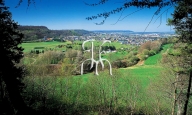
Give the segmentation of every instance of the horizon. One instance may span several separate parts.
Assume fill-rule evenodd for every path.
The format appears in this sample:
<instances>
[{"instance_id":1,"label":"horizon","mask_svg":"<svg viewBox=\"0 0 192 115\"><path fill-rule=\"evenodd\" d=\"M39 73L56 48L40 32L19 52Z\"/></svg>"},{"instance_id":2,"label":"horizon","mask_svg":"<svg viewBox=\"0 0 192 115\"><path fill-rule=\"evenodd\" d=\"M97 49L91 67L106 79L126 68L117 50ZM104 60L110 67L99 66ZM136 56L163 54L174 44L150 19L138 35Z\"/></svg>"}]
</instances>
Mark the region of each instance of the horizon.
<instances>
[{"instance_id":1,"label":"horizon","mask_svg":"<svg viewBox=\"0 0 192 115\"><path fill-rule=\"evenodd\" d=\"M46 27L50 30L79 30L92 31L122 31L135 32L141 32L145 33L145 32L141 31L138 31L126 30L121 29L123 30L114 30L116 29L112 30L108 29L104 30L98 30L100 29L96 30L92 30L80 29L51 29L46 26L44 27ZM162 32L154 31L146 31L147 34L149 32L155 32L160 33L167 32L171 33L175 33L175 31L160 31ZM38 27L43 26L45 25L43 25L18 25L21 26L40 26Z\"/></svg>"},{"instance_id":2,"label":"horizon","mask_svg":"<svg viewBox=\"0 0 192 115\"><path fill-rule=\"evenodd\" d=\"M169 11L163 14L160 19L159 15L153 17L153 15L156 10L156 8L147 9L143 9L137 12L138 8L132 8L127 9L123 12L118 13L110 16L103 25L97 25L94 23L100 23L104 18L99 18L96 20L86 20L87 17L97 15L98 13L102 13L106 11L109 11L122 5L121 3L115 3L120 1L116 0L112 0L103 5L95 6L87 6L83 1L79 0L68 1L58 0L56 2L53 0L48 1L42 0L36 0L34 5L33 2L28 8L26 0L22 2L18 8L14 8L19 4L19 0L6 0L5 5L9 7L9 11L12 13L12 19L20 25L28 25L41 26L45 26L51 30L64 30L81 29L90 31L99 30L128 30L136 32L154 32L152 31L159 32L173 32L174 30L170 27L166 25L166 20L171 17L171 13L173 12L173 8L169 9ZM90 3L97 3L99 0L91 0L93 1L84 0L85 2ZM123 17L123 21L118 21L118 20ZM165 7L160 14L165 10Z\"/></svg>"}]
</instances>

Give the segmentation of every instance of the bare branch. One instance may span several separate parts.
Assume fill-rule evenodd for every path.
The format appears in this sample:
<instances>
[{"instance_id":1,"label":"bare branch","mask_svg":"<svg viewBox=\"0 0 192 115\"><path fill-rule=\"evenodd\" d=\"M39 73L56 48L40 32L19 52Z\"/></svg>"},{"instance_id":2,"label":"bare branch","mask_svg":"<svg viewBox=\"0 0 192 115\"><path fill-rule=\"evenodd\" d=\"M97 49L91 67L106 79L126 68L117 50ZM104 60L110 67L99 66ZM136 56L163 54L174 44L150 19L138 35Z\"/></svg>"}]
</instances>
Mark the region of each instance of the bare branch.
<instances>
[{"instance_id":1,"label":"bare branch","mask_svg":"<svg viewBox=\"0 0 192 115\"><path fill-rule=\"evenodd\" d=\"M157 28L159 28L161 26L162 20L162 15L160 15L160 23Z\"/></svg>"},{"instance_id":2,"label":"bare branch","mask_svg":"<svg viewBox=\"0 0 192 115\"><path fill-rule=\"evenodd\" d=\"M167 7L165 6L170 6L173 4L169 1L165 1L161 0L157 1L158 0L152 1L148 1L144 0L138 1L140 0L133 0L125 2L122 6L110 11L98 14L94 16L87 17L86 19L89 20L98 19L96 18L104 17L105 19L109 17L111 14L115 14L120 12L125 9L132 7L135 7L143 9L143 8L147 8L158 7L157 11L153 14L158 15L162 8ZM108 0L101 0L101 3L104 3ZM178 0L174 0L174 2L180 1Z\"/></svg>"},{"instance_id":3,"label":"bare branch","mask_svg":"<svg viewBox=\"0 0 192 115\"><path fill-rule=\"evenodd\" d=\"M121 14L118 20L113 24L110 25L114 25L120 21L120 17L121 18L123 13L125 9L124 9Z\"/></svg>"},{"instance_id":4,"label":"bare branch","mask_svg":"<svg viewBox=\"0 0 192 115\"><path fill-rule=\"evenodd\" d=\"M141 9L137 10L127 15L121 19L123 13L125 9L124 9L121 14L121 15L117 21L113 24L111 25L114 25L118 23L118 22L123 20L127 17L141 10L143 9Z\"/></svg>"},{"instance_id":5,"label":"bare branch","mask_svg":"<svg viewBox=\"0 0 192 115\"><path fill-rule=\"evenodd\" d=\"M119 2L115 2L114 4L120 3L124 3L128 1L126 0L125 1Z\"/></svg>"},{"instance_id":6,"label":"bare branch","mask_svg":"<svg viewBox=\"0 0 192 115\"><path fill-rule=\"evenodd\" d=\"M156 14L154 13L151 19L146 27L144 31L145 32L151 23L153 19Z\"/></svg>"},{"instance_id":7,"label":"bare branch","mask_svg":"<svg viewBox=\"0 0 192 115\"><path fill-rule=\"evenodd\" d=\"M172 6L170 7L165 10L158 16L154 22L155 24L156 22L160 17L160 24L157 28L161 25L162 21L162 16L166 11L166 20L167 18L167 13L170 8L172 8Z\"/></svg>"},{"instance_id":8,"label":"bare branch","mask_svg":"<svg viewBox=\"0 0 192 115\"><path fill-rule=\"evenodd\" d=\"M35 7L35 0L27 0L27 4L28 8L27 6L28 9L30 5L33 4L34 4ZM19 0L18 4L14 7L17 8L21 5L21 4L23 1L24 0Z\"/></svg>"},{"instance_id":9,"label":"bare branch","mask_svg":"<svg viewBox=\"0 0 192 115\"><path fill-rule=\"evenodd\" d=\"M17 5L17 6L14 7L17 8L21 5L21 4L23 1L24 0L19 0L19 1Z\"/></svg>"},{"instance_id":10,"label":"bare branch","mask_svg":"<svg viewBox=\"0 0 192 115\"><path fill-rule=\"evenodd\" d=\"M85 5L91 6L95 6L103 4L104 4L109 0L100 0L98 3L90 4L84 1L83 1Z\"/></svg>"},{"instance_id":11,"label":"bare branch","mask_svg":"<svg viewBox=\"0 0 192 115\"><path fill-rule=\"evenodd\" d=\"M103 21L99 23L94 23L97 25L103 25L104 24L106 19L104 20Z\"/></svg>"}]
</instances>

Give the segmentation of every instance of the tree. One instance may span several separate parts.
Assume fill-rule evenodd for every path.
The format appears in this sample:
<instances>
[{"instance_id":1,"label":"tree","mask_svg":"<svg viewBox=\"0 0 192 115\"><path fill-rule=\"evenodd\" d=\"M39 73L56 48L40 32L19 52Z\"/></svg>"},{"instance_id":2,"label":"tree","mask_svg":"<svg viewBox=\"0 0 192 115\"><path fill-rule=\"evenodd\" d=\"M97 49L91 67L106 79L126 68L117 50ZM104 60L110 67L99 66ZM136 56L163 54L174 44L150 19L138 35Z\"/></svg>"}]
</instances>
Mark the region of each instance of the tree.
<instances>
[{"instance_id":1,"label":"tree","mask_svg":"<svg viewBox=\"0 0 192 115\"><path fill-rule=\"evenodd\" d=\"M178 63L182 63L182 67L185 69L175 71L178 75L178 80L184 80L182 77L184 73L184 76L188 76L187 83L185 82L181 82L185 84L183 85L177 85L177 88L181 89L180 90L181 94L184 94L184 102L181 103L179 102L178 106L184 106L181 110L180 107L177 111L177 114L182 114L186 115L190 96L191 94L192 74L192 69L191 71L192 63L191 56L192 48L192 44L191 46L192 40L192 1L190 0L152 0L154 1L148 0L133 0L129 1L125 1L121 7L115 9L108 12L101 13L94 16L87 17L86 19L88 20L92 20L103 17L105 19L101 22L95 24L99 25L104 24L105 21L110 15L118 13L130 7L136 7L141 9L146 8L150 8L155 7L159 8L154 12L154 15L158 15L162 10L164 8L167 6L171 6L169 7L175 6L175 10L173 14L173 18L172 20L168 20L168 25L172 25L174 26L176 31L179 36L179 40L185 44L180 44L185 46L186 47L179 46L179 50L180 49L182 53L179 55L175 55L174 53L174 56L181 56L180 58L185 59L181 62L176 62ZM102 0L98 3L94 4L88 4L86 5L93 6L94 6L106 3L109 0ZM183 87L187 88L186 92L183 93L182 88L183 90ZM176 65L179 69L180 64ZM162 12L163 13L169 9L166 9L166 10Z\"/></svg>"},{"instance_id":2,"label":"tree","mask_svg":"<svg viewBox=\"0 0 192 115\"><path fill-rule=\"evenodd\" d=\"M162 84L158 86L160 86L162 90L161 91L166 93L163 94L168 96L164 96L170 98L171 102L172 110L172 115L176 114L179 115L183 115L183 114L188 111L184 109L185 102L187 98L186 97L186 93L189 81L189 74L188 69L190 65L188 64L189 58L185 55L183 54L182 49L182 48L178 46L185 46L185 44L181 43L180 44L174 45L174 49L171 50L173 51L168 51L167 53L163 54L162 62L164 69L162 72L162 76L158 77L163 80L157 82L161 83ZM183 45L180 45L181 44Z\"/></svg>"},{"instance_id":3,"label":"tree","mask_svg":"<svg viewBox=\"0 0 192 115\"><path fill-rule=\"evenodd\" d=\"M135 11L131 13L131 14L139 11L142 9L148 8L152 8L154 7L158 9L155 12L154 10L154 14L152 18L153 20L154 15L159 15L159 13L161 18L162 14L169 10L172 6L176 5L179 1L183 1L181 0L128 0L130 1L126 1L120 2L123 4L119 7L115 8L114 9L110 11L106 11L102 13L97 14L97 15L92 16L85 18L88 20L93 20L99 18L104 18L102 22L98 23L94 23L97 25L101 25L104 24L106 19L110 17L111 15L116 14L122 12L126 9L130 8L131 7L136 7L139 9ZM85 4L89 6L95 6L105 4L107 2L109 2L109 0L100 0L98 1L100 2L91 4L85 3ZM120 17L117 21L117 22L126 17L130 15L130 14L126 14L128 15L122 18ZM165 7L170 7L165 10L166 11L161 12Z\"/></svg>"},{"instance_id":4,"label":"tree","mask_svg":"<svg viewBox=\"0 0 192 115\"><path fill-rule=\"evenodd\" d=\"M190 42L191 44L192 40L192 33L191 35L192 31L192 9L191 7L192 1L182 0L184 1L178 2L178 4L175 8L175 10L173 14L172 13L172 17L173 19L169 21L170 25L173 25L175 30L176 30L176 31L180 36L180 40L183 42Z\"/></svg>"},{"instance_id":5,"label":"tree","mask_svg":"<svg viewBox=\"0 0 192 115\"><path fill-rule=\"evenodd\" d=\"M191 71L192 63L192 54L191 56L192 48L192 14L192 1L185 0L178 2L178 4L175 8L175 10L173 14L172 13L173 19L169 20L169 25L173 25L176 32L180 35L179 38L180 41L186 44L185 47L183 47L181 48L183 53L181 54L186 57L185 62L189 63L187 64L189 67L183 71L187 74L188 74L188 80L187 87L186 98L184 104L184 113L182 114L186 115L187 114L187 110L190 96L191 94L192 76L192 69Z\"/></svg>"},{"instance_id":6,"label":"tree","mask_svg":"<svg viewBox=\"0 0 192 115\"><path fill-rule=\"evenodd\" d=\"M182 114L186 115L189 101L191 93L192 75L192 69L191 71L192 63L191 55L192 49L192 44L191 46L192 40L192 1L190 0L152 0L154 1L148 0L133 0L129 1L125 1L122 6L111 11L98 14L94 16L88 17L85 19L90 20L96 19L102 17L105 19L100 23L95 23L99 25L104 23L105 21L110 15L118 13L130 7L136 7L141 9L146 8L150 8L155 7L159 8L154 12L154 15L158 15L162 10L162 9L167 6L171 6L169 7L175 6L175 9L173 14L173 18L172 20L168 20L168 25L172 25L174 26L176 31L179 36L179 40L185 44L180 44L185 46L184 47L180 46L179 47L182 53L179 55L175 55L178 56L183 55L179 58L185 59L181 62L176 62L178 63L182 63L182 67L185 68L181 70L177 70L178 78L178 80L184 80L182 77L184 73L184 76L188 76L187 82L181 82L185 84L183 85L177 85L177 88L179 88L183 95L184 94L184 102L183 102L177 105L182 106L183 106L182 110L180 109L177 110L177 114ZM95 4L88 4L86 5L94 6L106 3L109 0L101 0L99 3ZM183 93L182 90L184 86L187 90ZM176 65L179 69L180 64ZM163 14L166 10L162 12Z\"/></svg>"},{"instance_id":7,"label":"tree","mask_svg":"<svg viewBox=\"0 0 192 115\"><path fill-rule=\"evenodd\" d=\"M17 30L17 23L15 23L12 19L11 14L8 10L8 7L5 6L3 0L0 0L0 45L1 61L3 62L0 66L0 75L1 99L2 103L0 105L3 107L4 101L5 99L10 101L10 105L13 109L13 114L27 114L28 109L21 95L21 90L24 85L21 80L24 76L24 69L22 66L18 66L20 60L23 56L23 48L18 45L22 43L23 34L18 31ZM1 111L1 114L3 114L10 111L11 110L6 110L8 111ZM8 108L3 108L5 109L7 109Z\"/></svg>"}]
</instances>

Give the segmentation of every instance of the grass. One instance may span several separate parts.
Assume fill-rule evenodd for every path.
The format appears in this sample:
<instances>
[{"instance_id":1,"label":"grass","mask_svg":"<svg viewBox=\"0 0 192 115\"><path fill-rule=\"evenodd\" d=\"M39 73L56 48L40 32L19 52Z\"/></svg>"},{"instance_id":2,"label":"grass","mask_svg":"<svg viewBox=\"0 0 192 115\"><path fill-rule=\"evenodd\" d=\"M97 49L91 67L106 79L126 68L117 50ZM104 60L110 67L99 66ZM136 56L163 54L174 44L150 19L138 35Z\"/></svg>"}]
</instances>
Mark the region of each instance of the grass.
<instances>
[{"instance_id":1,"label":"grass","mask_svg":"<svg viewBox=\"0 0 192 115\"><path fill-rule=\"evenodd\" d=\"M159 61L162 57L162 53L166 52L167 50L171 45L172 44L168 44L163 46L163 50L159 53L155 55L150 57L145 61L143 65L136 65L132 67L118 69L117 71L120 73L122 73L127 77L132 76L136 78L141 80L141 82L142 86L146 86L150 83L150 79L152 79L156 77L160 74L161 68L158 64ZM23 43L22 46L25 49L24 52L28 52L37 47L54 48L59 45L64 44L68 44L68 42L59 42L53 41L55 42L46 42L28 43ZM107 59L111 62L112 62L118 59L125 59L129 52L125 51L119 51L114 53L102 54L103 58ZM132 47L128 45L123 45L118 42L113 42L110 44L106 43L105 45L112 45L112 44L117 48L122 48L122 47L126 48L127 47ZM85 74L81 76L80 76L85 82L88 81L88 80L93 73L89 73L91 74ZM93 43L95 43L95 46L98 46L102 43L97 41ZM74 43L82 43L81 41L77 41ZM74 76L75 79L79 79L78 76ZM31 59L31 60L29 59L30 63L31 62L35 61ZM90 45L90 43L87 43L87 45ZM77 46L79 46L78 44ZM62 47L61 49L63 49Z\"/></svg>"},{"instance_id":2,"label":"grass","mask_svg":"<svg viewBox=\"0 0 192 115\"><path fill-rule=\"evenodd\" d=\"M62 99L63 102L68 104L73 103L81 105L101 105L103 103L97 100L105 99L109 102L111 101L108 99L113 99L113 93L112 95L113 89L112 85L116 85L116 94L118 98L119 103L118 103L120 107L122 107L128 103L124 102L124 100L126 100L130 98L134 99L134 93L130 93L132 92L130 91L135 92L131 90L131 86L135 83L142 87L139 90L139 94L138 92L139 97L135 97L135 98L138 102L137 106L141 106L142 107L146 102L149 103L154 101L150 98L145 101L145 100L146 99L142 97L149 96L148 95L144 93L148 91L147 87L150 83L150 81L154 81L151 79L154 79L158 77L162 68L158 63L158 62L161 58L162 53L166 52L170 45L165 45L160 53L157 54L148 58L143 65L136 65L132 67L117 69L113 69L113 76L109 76L108 71L110 70L106 69L105 71L99 71L99 76L95 76L94 73L92 73L81 75L69 77L60 77L57 79L50 77L51 81L50 83L54 83L56 87L57 91L56 93L61 95ZM129 53L127 52L123 53L119 52L118 53L108 54L103 57L112 61L113 56L122 57L127 54ZM50 87L52 87L51 84Z\"/></svg>"},{"instance_id":3,"label":"grass","mask_svg":"<svg viewBox=\"0 0 192 115\"><path fill-rule=\"evenodd\" d=\"M54 41L50 42L42 42L26 43L22 43L22 45L20 45L24 48L24 52L29 52L35 48L35 47L39 47L52 48L56 48L56 46L60 45L64 45L71 44L71 43L70 41L66 42L61 42ZM115 49L125 48L129 48L132 46L130 45L125 45L125 44L123 45L118 42L112 42L111 44L109 43L105 43L104 46L114 46L117 48ZM99 47L100 46L102 42L99 41L95 41L94 44L95 47ZM73 45L74 48L78 47L76 48L78 49L82 47L79 45ZM85 46L91 47L91 43L86 43ZM81 41L76 41L73 43L77 43L78 44L83 42Z\"/></svg>"},{"instance_id":4,"label":"grass","mask_svg":"<svg viewBox=\"0 0 192 115\"><path fill-rule=\"evenodd\" d=\"M163 46L163 50L159 53L155 55L150 57L146 60L145 59L144 65L136 65L132 67L129 67L124 69L120 69L121 72L125 74L133 76L141 80L143 82L141 82L144 87L148 85L150 83L150 79L153 79L159 76L160 72L162 69L162 68L159 64L160 59L161 61L162 55L162 54L166 52L169 47L170 49L171 44L167 44Z\"/></svg>"},{"instance_id":5,"label":"grass","mask_svg":"<svg viewBox=\"0 0 192 115\"><path fill-rule=\"evenodd\" d=\"M128 78L130 74L132 76L133 76L139 79L144 82L142 83L145 87L148 83L149 85L149 79L153 78L159 75L160 71L161 71L161 67L158 66L158 63L159 61L162 57L162 53L166 52L167 50L171 45L172 44L168 44L163 46L163 50L159 53L155 55L148 58L144 63L145 64L141 66L137 65L137 66L120 69L118 70L120 73L124 73L125 76L126 74ZM27 43L23 43L22 46L24 48L24 52L29 52L35 48L36 47L54 48L59 45L63 44L65 45L70 43L68 42L59 42L55 41L53 42L45 42ZM106 54L102 54L103 58L107 59L111 62L116 61L114 60L121 59L126 58L126 57L128 54L128 52L124 51L118 52L120 51L112 53ZM132 47L129 45L123 45L118 42L113 42L110 44L106 43L105 45L113 45L117 48L125 48ZM88 74L82 76L85 81L87 81L90 75ZM98 41L95 42L95 46L98 46L102 43ZM75 41L75 43L83 43L80 41ZM90 45L90 43L87 43L87 45ZM29 61L33 61L35 60L31 60ZM59 49L62 50L63 48ZM94 73L89 73L92 74Z\"/></svg>"},{"instance_id":6,"label":"grass","mask_svg":"<svg viewBox=\"0 0 192 115\"><path fill-rule=\"evenodd\" d=\"M158 63L159 61L162 57L162 53L166 52L167 50L171 45L172 44L168 44L163 46L163 50L159 53L155 55L148 58L144 63L144 65L136 65L132 67L118 69L117 72L121 73L127 77L135 77L137 79L141 80L141 85L145 87L150 83L150 80L155 78L159 76L160 72L162 69L162 68ZM102 57L109 60L109 61L113 61L117 58L123 58L129 53L127 52L114 52L116 53L107 54ZM93 73L88 73L90 74L86 74L78 76L74 76L75 79L79 78L77 77L81 77L85 83L91 77L89 76L93 76Z\"/></svg>"},{"instance_id":7,"label":"grass","mask_svg":"<svg viewBox=\"0 0 192 115\"><path fill-rule=\"evenodd\" d=\"M141 84L143 87L147 87L145 86L149 85L150 81L150 79L156 78L160 73L161 69L161 67L153 66L137 66L139 67L135 67L124 69L120 69L121 72L128 75L127 76L127 77L131 76L136 78L137 79L141 80Z\"/></svg>"},{"instance_id":8,"label":"grass","mask_svg":"<svg viewBox=\"0 0 192 115\"><path fill-rule=\"evenodd\" d=\"M111 62L112 62L119 59L123 59L126 58L127 54L128 56L128 52L124 51L126 52L115 52L101 55L104 57L101 57L107 59Z\"/></svg>"},{"instance_id":9,"label":"grass","mask_svg":"<svg viewBox=\"0 0 192 115\"><path fill-rule=\"evenodd\" d=\"M172 44L167 44L163 46L163 50L159 53L148 58L147 59L144 64L147 65L154 65L158 64L162 57L162 53L166 52L167 50L171 45Z\"/></svg>"},{"instance_id":10,"label":"grass","mask_svg":"<svg viewBox=\"0 0 192 115\"><path fill-rule=\"evenodd\" d=\"M144 63L146 65L154 65L158 64L160 60L162 57L161 53L159 53L157 54L152 56L148 58L147 59Z\"/></svg>"},{"instance_id":11,"label":"grass","mask_svg":"<svg viewBox=\"0 0 192 115\"><path fill-rule=\"evenodd\" d=\"M41 42L27 43L22 43L22 45L20 45L24 48L24 52L31 52L29 51L34 50L35 47L39 47L52 48L56 48L56 46L61 45L65 45L69 43L70 42L60 42L54 41L52 42ZM62 48L61 49L62 51Z\"/></svg>"}]
</instances>

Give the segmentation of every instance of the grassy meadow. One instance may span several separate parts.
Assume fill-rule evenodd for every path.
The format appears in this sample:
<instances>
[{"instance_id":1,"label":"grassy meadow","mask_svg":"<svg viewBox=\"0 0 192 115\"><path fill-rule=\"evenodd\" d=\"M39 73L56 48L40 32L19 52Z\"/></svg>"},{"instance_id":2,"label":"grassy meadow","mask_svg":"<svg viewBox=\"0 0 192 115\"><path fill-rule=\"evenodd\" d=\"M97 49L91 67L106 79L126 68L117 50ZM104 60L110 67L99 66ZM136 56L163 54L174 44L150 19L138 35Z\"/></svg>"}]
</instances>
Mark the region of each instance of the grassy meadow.
<instances>
[{"instance_id":1,"label":"grassy meadow","mask_svg":"<svg viewBox=\"0 0 192 115\"><path fill-rule=\"evenodd\" d=\"M160 72L162 68L160 64L158 62L161 60L162 54L163 53L171 46L169 45L165 45L167 46L164 46L162 51L159 53L155 55L148 58L144 61L142 65L133 65L135 66L125 68L117 69L116 72L122 73L126 76L128 77L130 76L128 75L133 76L137 79L141 80L142 84L145 86L149 83L150 79L152 79L159 76ZM117 52L113 55L117 55L116 59L117 58L119 58L119 57L123 58L129 53L125 52L126 53L122 52ZM113 54L108 54L107 56L103 56L110 60L116 60L111 56L109 56ZM88 79L89 75L85 74L86 75L83 75L79 76L85 78L83 79Z\"/></svg>"},{"instance_id":2,"label":"grassy meadow","mask_svg":"<svg viewBox=\"0 0 192 115\"><path fill-rule=\"evenodd\" d=\"M99 75L97 77L93 72L86 74L66 77L64 76L48 76L41 73L37 76L31 75L25 79L25 83L28 84L27 89L25 89L29 91L30 98L45 99L41 102L34 102L32 106L34 108L41 108L41 107L54 109L59 110L59 113L74 114L92 114L96 115L103 114L143 114L141 113L150 114L158 114L158 111L170 113L170 106L166 99L161 98L159 99L160 94L154 94L154 89L150 86L153 81L160 76L162 68L161 64L157 63L162 59L162 54L166 52L171 45L167 44L169 45L164 45L160 53L157 54L148 58L140 64L125 68L113 68L113 75L110 77L108 68L105 68L105 70L99 71ZM28 52L35 47L46 47L53 48L62 43L58 42L48 42L46 43L25 43L21 45L25 48L25 52ZM119 58L125 58L129 52L124 51L120 51L110 54L103 55L103 58L110 59L108 60L113 61ZM132 46L123 45L116 43L116 48L121 49L122 47L126 48L130 48ZM161 103L157 102L156 103L157 97ZM36 71L35 69L33 70L30 71Z\"/></svg>"},{"instance_id":3,"label":"grassy meadow","mask_svg":"<svg viewBox=\"0 0 192 115\"><path fill-rule=\"evenodd\" d=\"M40 42L26 43L22 43L22 45L20 45L24 48L24 52L26 53L32 51L30 50L34 50L35 47L42 47L50 49L49 48L55 49L56 47L56 46L60 45L64 45L71 44L71 42L63 42L53 41L51 42Z\"/></svg>"},{"instance_id":4,"label":"grassy meadow","mask_svg":"<svg viewBox=\"0 0 192 115\"><path fill-rule=\"evenodd\" d=\"M66 48L65 47L61 49L57 48L58 45L73 45L73 47L75 48L73 49L81 49L82 45L81 47L82 41L74 41L74 43L72 44L72 42L71 41L61 42L55 41L51 41L49 42L42 42L26 43L22 43L22 45L20 45L24 48L24 52L31 52L29 51L34 50L35 47L42 47L50 49L48 48L50 48L58 50L66 50ZM123 45L118 42L113 42L111 43L105 43L104 47L105 46L114 46L117 48L115 49L125 48L129 48L132 46L130 45L125 45L125 44ZM95 43L94 41L94 47L100 47L98 46L102 44L101 43L100 41L96 41ZM85 46L90 47L91 47L91 43L89 42L90 43L86 43Z\"/></svg>"}]
</instances>

